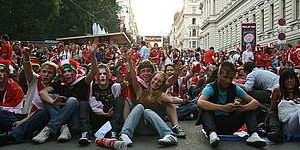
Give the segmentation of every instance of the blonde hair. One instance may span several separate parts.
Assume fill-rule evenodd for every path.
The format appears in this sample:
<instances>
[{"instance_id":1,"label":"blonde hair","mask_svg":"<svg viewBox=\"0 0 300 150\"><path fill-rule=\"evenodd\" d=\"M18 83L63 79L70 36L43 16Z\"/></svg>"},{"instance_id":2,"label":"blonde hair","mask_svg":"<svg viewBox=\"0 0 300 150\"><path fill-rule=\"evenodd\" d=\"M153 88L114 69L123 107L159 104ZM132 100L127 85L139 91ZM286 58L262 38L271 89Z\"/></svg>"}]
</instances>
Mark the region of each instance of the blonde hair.
<instances>
[{"instance_id":1,"label":"blonde hair","mask_svg":"<svg viewBox=\"0 0 300 150\"><path fill-rule=\"evenodd\" d=\"M43 68L47 66L52 70L54 71L54 75L55 74L58 72L58 67L55 63L48 61L47 61L42 64L40 69L42 70Z\"/></svg>"}]
</instances>

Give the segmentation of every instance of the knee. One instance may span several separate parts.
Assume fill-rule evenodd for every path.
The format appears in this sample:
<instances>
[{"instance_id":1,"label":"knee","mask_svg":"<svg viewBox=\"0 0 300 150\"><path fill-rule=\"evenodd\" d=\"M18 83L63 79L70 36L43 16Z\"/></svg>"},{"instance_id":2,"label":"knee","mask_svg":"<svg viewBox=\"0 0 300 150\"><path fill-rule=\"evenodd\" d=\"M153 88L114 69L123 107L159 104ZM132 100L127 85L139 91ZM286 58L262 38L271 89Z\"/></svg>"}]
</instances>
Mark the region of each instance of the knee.
<instances>
[{"instance_id":1,"label":"knee","mask_svg":"<svg viewBox=\"0 0 300 150\"><path fill-rule=\"evenodd\" d=\"M144 111L144 106L141 104L139 104L135 106L136 108L134 109L137 109L139 111Z\"/></svg>"},{"instance_id":2,"label":"knee","mask_svg":"<svg viewBox=\"0 0 300 150\"><path fill-rule=\"evenodd\" d=\"M73 106L74 107L79 106L79 104L78 100L74 97L69 97L65 103L65 106Z\"/></svg>"}]
</instances>

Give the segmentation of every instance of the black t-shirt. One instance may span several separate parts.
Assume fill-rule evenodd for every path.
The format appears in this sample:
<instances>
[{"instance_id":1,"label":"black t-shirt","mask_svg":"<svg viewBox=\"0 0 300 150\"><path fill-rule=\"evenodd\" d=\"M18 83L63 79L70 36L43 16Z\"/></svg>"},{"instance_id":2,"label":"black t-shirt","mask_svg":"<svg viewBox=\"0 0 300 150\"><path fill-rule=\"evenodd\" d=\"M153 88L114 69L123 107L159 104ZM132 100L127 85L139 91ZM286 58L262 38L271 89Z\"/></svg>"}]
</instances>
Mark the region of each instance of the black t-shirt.
<instances>
[{"instance_id":1,"label":"black t-shirt","mask_svg":"<svg viewBox=\"0 0 300 150\"><path fill-rule=\"evenodd\" d=\"M114 98L114 96L111 89L113 82L110 81L108 88L104 89L100 89L98 84L93 84L93 91L92 95L95 96L95 97L97 101L101 101L103 105L103 110L104 112L108 112L111 107L112 109Z\"/></svg>"},{"instance_id":2,"label":"black t-shirt","mask_svg":"<svg viewBox=\"0 0 300 150\"><path fill-rule=\"evenodd\" d=\"M89 85L85 83L85 78L79 81L79 82L72 86L70 86L62 85L62 82L60 80L52 83L50 86L54 89L53 93L59 94L60 96L64 96L68 98L70 97L74 97L77 98L78 101L88 101L88 99Z\"/></svg>"}]
</instances>

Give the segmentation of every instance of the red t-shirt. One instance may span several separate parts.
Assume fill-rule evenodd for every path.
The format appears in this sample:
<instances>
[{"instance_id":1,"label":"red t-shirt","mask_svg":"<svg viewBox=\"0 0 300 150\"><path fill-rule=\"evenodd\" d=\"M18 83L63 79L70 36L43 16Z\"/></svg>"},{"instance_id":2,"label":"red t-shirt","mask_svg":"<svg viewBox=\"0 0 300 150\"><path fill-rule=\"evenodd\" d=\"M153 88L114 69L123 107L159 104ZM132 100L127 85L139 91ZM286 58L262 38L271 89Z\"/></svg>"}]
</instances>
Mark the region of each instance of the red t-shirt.
<instances>
[{"instance_id":1,"label":"red t-shirt","mask_svg":"<svg viewBox=\"0 0 300 150\"><path fill-rule=\"evenodd\" d=\"M139 53L134 53L131 57L135 65L137 63L137 59L141 58Z\"/></svg>"},{"instance_id":2,"label":"red t-shirt","mask_svg":"<svg viewBox=\"0 0 300 150\"><path fill-rule=\"evenodd\" d=\"M204 56L205 66L207 66L211 64L214 64L214 60L211 58L214 56L214 52L211 50L207 50L209 51L205 52Z\"/></svg>"},{"instance_id":3,"label":"red t-shirt","mask_svg":"<svg viewBox=\"0 0 300 150\"><path fill-rule=\"evenodd\" d=\"M9 42L4 42L1 48L0 54L0 58L2 54L6 54L6 58L5 56L3 59L11 61L12 57L12 47Z\"/></svg>"},{"instance_id":4,"label":"red t-shirt","mask_svg":"<svg viewBox=\"0 0 300 150\"><path fill-rule=\"evenodd\" d=\"M152 58L152 63L156 65L156 64L160 64L160 59L162 56L162 55L161 51L157 50L152 50L150 53L150 57L155 57L157 58Z\"/></svg>"}]
</instances>

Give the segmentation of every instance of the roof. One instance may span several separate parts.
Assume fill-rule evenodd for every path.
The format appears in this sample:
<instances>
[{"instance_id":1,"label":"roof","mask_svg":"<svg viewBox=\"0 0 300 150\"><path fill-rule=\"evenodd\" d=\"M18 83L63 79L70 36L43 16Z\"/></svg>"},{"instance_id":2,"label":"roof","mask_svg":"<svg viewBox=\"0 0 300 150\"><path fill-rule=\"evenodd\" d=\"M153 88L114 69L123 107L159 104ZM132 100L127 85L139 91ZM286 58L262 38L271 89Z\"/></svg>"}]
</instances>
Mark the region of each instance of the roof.
<instances>
[{"instance_id":1,"label":"roof","mask_svg":"<svg viewBox=\"0 0 300 150\"><path fill-rule=\"evenodd\" d=\"M56 38L57 41L74 40L80 39L84 39L98 37L109 37L118 43L126 44L130 44L131 43L129 39L125 33L123 32L119 32L115 33L101 34L92 35L82 36L65 37L60 38Z\"/></svg>"}]
</instances>

